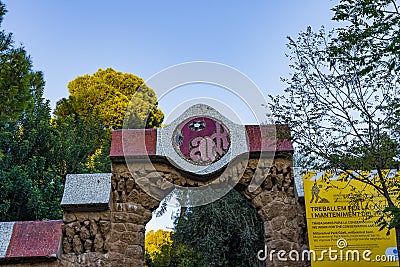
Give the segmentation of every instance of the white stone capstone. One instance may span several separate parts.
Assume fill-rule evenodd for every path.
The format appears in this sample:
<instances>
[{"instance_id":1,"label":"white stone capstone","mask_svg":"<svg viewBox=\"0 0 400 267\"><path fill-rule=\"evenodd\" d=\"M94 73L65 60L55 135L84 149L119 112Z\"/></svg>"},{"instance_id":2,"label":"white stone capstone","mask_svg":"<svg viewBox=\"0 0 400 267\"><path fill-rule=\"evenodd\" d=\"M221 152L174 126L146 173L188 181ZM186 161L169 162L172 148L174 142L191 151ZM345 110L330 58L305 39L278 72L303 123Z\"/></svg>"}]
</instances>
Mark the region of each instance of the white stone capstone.
<instances>
[{"instance_id":1,"label":"white stone capstone","mask_svg":"<svg viewBox=\"0 0 400 267\"><path fill-rule=\"evenodd\" d=\"M111 173L98 173L96 174L71 174L67 175L63 197L61 203L61 207L65 210L103 210L108 209L111 191Z\"/></svg>"}]
</instances>

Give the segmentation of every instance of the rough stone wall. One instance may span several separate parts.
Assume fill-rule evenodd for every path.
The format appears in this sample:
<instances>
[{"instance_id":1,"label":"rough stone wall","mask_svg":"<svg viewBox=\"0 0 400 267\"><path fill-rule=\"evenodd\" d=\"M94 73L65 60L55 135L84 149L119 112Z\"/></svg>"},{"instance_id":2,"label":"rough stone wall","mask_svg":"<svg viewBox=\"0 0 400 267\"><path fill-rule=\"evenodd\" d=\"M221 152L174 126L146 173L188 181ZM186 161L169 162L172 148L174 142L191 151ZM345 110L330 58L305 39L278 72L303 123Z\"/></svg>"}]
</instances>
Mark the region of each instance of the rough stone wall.
<instances>
[{"instance_id":1,"label":"rough stone wall","mask_svg":"<svg viewBox=\"0 0 400 267\"><path fill-rule=\"evenodd\" d=\"M108 245L108 241L110 237L111 223L111 211L93 212L74 212L64 211L63 216L63 220L62 231L63 235L62 242L62 251L60 259L60 266L64 267L81 266L105 266L108 257L107 253L109 249Z\"/></svg>"},{"instance_id":2,"label":"rough stone wall","mask_svg":"<svg viewBox=\"0 0 400 267\"><path fill-rule=\"evenodd\" d=\"M184 186L200 186L210 182L197 181L187 177L171 166L163 163L136 163L128 168L125 163L113 162L111 211L102 212L64 212L62 229L63 233L62 252L60 266L132 266L137 267L144 266L144 248L145 226L152 216L152 212L161 202L148 195L138 184L137 181L146 181L151 188L151 181L162 181ZM238 160L218 178L222 183L240 174L240 179L235 188L247 198L251 200L264 224L264 239L269 251L274 250L296 250L300 252L305 248L305 230L304 211L295 198L291 157L281 157L262 159ZM278 261L275 255L272 261L267 259L267 266L307 266L310 264L299 262L286 262ZM252 192L249 188L252 179L262 180L261 186ZM172 190L167 184L163 191L154 186L152 193L166 194Z\"/></svg>"}]
</instances>

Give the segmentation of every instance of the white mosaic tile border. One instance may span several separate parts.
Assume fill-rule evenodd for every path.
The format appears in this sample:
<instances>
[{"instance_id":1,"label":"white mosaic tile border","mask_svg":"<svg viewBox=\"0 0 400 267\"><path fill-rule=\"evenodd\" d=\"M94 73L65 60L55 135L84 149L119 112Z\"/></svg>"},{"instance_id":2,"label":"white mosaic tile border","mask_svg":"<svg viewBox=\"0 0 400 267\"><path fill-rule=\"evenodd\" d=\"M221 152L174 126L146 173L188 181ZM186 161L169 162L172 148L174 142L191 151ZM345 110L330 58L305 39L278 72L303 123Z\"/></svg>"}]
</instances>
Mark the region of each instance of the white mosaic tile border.
<instances>
[{"instance_id":1,"label":"white mosaic tile border","mask_svg":"<svg viewBox=\"0 0 400 267\"><path fill-rule=\"evenodd\" d=\"M10 241L12 236L14 225L16 223L12 222L1 222L0 225L0 258L5 258Z\"/></svg>"},{"instance_id":2,"label":"white mosaic tile border","mask_svg":"<svg viewBox=\"0 0 400 267\"><path fill-rule=\"evenodd\" d=\"M198 104L189 108L170 124L163 128L157 130L157 136L156 155L165 156L172 164L181 169L198 175L205 175L213 173L225 166L237 156L238 156L249 151L247 145L247 140L245 126L236 124L232 122L210 106L202 104ZM229 130L230 134L231 146L225 155L218 161L207 166L201 166L190 163L181 157L174 149L172 140L174 131L182 122L188 119L201 116L213 118L222 122Z\"/></svg>"}]
</instances>

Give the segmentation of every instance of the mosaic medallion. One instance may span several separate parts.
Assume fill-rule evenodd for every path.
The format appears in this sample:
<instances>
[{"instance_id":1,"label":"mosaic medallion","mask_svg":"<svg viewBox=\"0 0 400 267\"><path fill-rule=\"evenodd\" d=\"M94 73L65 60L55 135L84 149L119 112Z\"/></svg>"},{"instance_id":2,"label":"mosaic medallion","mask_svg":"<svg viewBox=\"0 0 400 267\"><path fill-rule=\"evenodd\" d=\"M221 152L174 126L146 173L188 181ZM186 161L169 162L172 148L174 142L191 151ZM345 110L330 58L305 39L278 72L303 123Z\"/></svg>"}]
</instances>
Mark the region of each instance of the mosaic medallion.
<instances>
[{"instance_id":1,"label":"mosaic medallion","mask_svg":"<svg viewBox=\"0 0 400 267\"><path fill-rule=\"evenodd\" d=\"M221 121L208 117L195 117L189 119L178 125L174 132L172 141L176 152L180 155L180 157L193 164L198 165L206 166L218 161L220 159L226 154L230 147L231 143L229 130Z\"/></svg>"},{"instance_id":2,"label":"mosaic medallion","mask_svg":"<svg viewBox=\"0 0 400 267\"><path fill-rule=\"evenodd\" d=\"M236 124L225 117L215 109L205 104L195 104L186 110L179 116L165 127L157 129L157 136L156 155L162 155L177 168L187 173L194 174L195 179L204 181L213 177L212 175L224 169L232 159L248 152L246 130L244 126Z\"/></svg>"}]
</instances>

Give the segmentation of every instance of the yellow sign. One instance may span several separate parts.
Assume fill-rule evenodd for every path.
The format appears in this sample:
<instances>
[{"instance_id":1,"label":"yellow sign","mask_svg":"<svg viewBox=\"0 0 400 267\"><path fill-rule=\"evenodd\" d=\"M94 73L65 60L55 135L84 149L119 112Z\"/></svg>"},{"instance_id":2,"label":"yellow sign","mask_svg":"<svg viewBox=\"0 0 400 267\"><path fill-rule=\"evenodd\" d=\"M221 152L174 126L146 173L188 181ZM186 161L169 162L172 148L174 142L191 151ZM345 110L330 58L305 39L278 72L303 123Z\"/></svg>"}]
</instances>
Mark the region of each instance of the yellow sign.
<instances>
[{"instance_id":1,"label":"yellow sign","mask_svg":"<svg viewBox=\"0 0 400 267\"><path fill-rule=\"evenodd\" d=\"M367 178L376 183L379 179L376 171L371 171L358 173L353 171L338 173L332 171L316 172L311 171L303 174L304 193L309 243L310 248L307 255L311 260L312 267L347 266L358 267L381 266L399 266L394 229L388 237L385 230L380 232L376 222L383 208L387 206L386 199L371 186L351 178L352 175ZM385 170L384 174L388 180L399 179L400 172L393 170Z\"/></svg>"}]
</instances>

